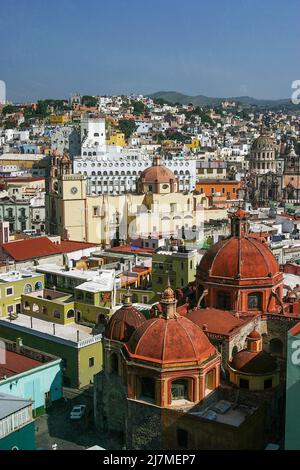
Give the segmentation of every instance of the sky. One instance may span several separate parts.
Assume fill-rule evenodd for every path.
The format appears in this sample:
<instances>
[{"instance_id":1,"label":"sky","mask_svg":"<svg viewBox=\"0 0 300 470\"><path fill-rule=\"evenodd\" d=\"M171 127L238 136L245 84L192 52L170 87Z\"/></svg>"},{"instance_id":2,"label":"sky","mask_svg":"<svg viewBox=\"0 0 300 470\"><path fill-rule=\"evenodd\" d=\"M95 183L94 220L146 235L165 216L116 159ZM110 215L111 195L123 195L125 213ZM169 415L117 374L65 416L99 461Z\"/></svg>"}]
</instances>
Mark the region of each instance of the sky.
<instances>
[{"instance_id":1,"label":"sky","mask_svg":"<svg viewBox=\"0 0 300 470\"><path fill-rule=\"evenodd\" d=\"M292 92L291 85L294 80L300 80L300 0L290 0L99 0L0 0L0 80L5 80L8 99L17 102L49 98L67 98L74 92L93 95L142 93L147 94L163 90L176 91L190 95L200 94L219 97L248 96L268 99L289 98Z\"/></svg>"}]
</instances>

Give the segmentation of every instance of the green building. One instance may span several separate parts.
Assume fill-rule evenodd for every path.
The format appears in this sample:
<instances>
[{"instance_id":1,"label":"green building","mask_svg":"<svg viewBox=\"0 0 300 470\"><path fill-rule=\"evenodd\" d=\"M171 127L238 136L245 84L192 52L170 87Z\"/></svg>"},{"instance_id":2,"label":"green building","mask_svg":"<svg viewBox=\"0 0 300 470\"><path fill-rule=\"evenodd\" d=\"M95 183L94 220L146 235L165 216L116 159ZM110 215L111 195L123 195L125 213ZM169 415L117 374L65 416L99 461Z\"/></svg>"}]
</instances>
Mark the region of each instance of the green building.
<instances>
[{"instance_id":1,"label":"green building","mask_svg":"<svg viewBox=\"0 0 300 470\"><path fill-rule=\"evenodd\" d=\"M63 370L63 385L74 388L81 388L86 386L93 382L94 375L102 370L102 334L93 334L92 328L75 323L59 324L51 321L33 317L29 315L19 314L16 319L4 318L0 318L0 336L7 340L14 341L21 340L23 345L30 347L55 356L61 358L63 362L62 366Z\"/></svg>"},{"instance_id":2,"label":"green building","mask_svg":"<svg viewBox=\"0 0 300 470\"><path fill-rule=\"evenodd\" d=\"M35 450L35 429L32 411L32 404L31 400L2 393L0 393L0 451L5 450Z\"/></svg>"},{"instance_id":3,"label":"green building","mask_svg":"<svg viewBox=\"0 0 300 470\"><path fill-rule=\"evenodd\" d=\"M44 302L46 300L47 295L51 295L51 302L59 305L60 316L59 319L61 323L65 323L69 321L74 321L85 324L97 324L103 314L109 315L115 311L116 303L116 285L121 282L116 279L114 270L83 270L53 265L43 265L37 267L37 271L45 275L45 285L48 293L43 296L43 301L39 300L36 302L39 307L39 314L42 307L47 307ZM56 289L60 291L58 295L48 294ZM58 310L53 304L50 311ZM24 301L30 302L30 299L24 297ZM73 310L74 316L69 310ZM66 294L70 294L69 298Z\"/></svg>"},{"instance_id":4,"label":"green building","mask_svg":"<svg viewBox=\"0 0 300 470\"><path fill-rule=\"evenodd\" d=\"M174 251L168 250L163 250L153 254L152 263L152 290L155 292L161 292L168 286L168 278L170 281L171 287L174 289L182 289L195 280L196 270L196 262L197 250L189 249L183 246L179 247L174 247Z\"/></svg>"}]
</instances>

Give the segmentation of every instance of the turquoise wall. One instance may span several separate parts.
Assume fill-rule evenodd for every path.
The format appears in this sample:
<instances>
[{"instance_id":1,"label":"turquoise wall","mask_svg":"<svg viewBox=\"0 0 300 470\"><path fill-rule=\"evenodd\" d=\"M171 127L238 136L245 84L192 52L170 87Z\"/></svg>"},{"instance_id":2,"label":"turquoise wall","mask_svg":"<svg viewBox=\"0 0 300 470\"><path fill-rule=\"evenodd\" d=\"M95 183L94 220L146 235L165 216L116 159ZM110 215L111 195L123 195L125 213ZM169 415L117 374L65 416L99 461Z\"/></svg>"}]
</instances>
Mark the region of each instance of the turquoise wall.
<instances>
[{"instance_id":1,"label":"turquoise wall","mask_svg":"<svg viewBox=\"0 0 300 470\"><path fill-rule=\"evenodd\" d=\"M0 440L0 450L11 450L15 445L20 450L36 450L35 441L35 423L31 422L20 429L6 436ZM1 461L1 456L0 459Z\"/></svg>"},{"instance_id":2,"label":"turquoise wall","mask_svg":"<svg viewBox=\"0 0 300 470\"><path fill-rule=\"evenodd\" d=\"M9 378L0 382L0 392L32 400L33 402L33 410L36 410L42 407L45 407L45 394L50 392L50 400L54 401L62 398L62 379L61 362L55 361L53 364L49 363L21 374Z\"/></svg>"},{"instance_id":3,"label":"turquoise wall","mask_svg":"<svg viewBox=\"0 0 300 470\"><path fill-rule=\"evenodd\" d=\"M299 399L300 395L300 335L294 336L288 332L287 357L286 391L286 411L285 434L285 450L300 450L300 403Z\"/></svg>"}]
</instances>

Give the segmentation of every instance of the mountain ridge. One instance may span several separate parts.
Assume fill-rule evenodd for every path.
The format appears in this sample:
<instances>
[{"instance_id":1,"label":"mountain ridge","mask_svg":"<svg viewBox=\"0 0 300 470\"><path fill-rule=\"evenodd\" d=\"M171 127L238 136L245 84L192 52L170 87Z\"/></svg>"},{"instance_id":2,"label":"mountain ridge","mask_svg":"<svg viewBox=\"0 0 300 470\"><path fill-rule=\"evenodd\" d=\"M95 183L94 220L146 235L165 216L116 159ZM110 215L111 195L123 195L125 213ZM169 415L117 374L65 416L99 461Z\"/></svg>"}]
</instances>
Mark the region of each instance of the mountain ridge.
<instances>
[{"instance_id":1,"label":"mountain ridge","mask_svg":"<svg viewBox=\"0 0 300 470\"><path fill-rule=\"evenodd\" d=\"M196 106L219 106L224 101L233 101L240 105L247 106L270 107L278 107L282 106L289 107L297 107L291 101L290 99L278 99L274 100L268 99L258 99L248 96L226 97L211 97L199 94L200 95L187 95L179 92L173 91L159 91L154 93L146 95L150 98L155 99L162 99L173 104L175 103L186 104L191 103Z\"/></svg>"}]
</instances>

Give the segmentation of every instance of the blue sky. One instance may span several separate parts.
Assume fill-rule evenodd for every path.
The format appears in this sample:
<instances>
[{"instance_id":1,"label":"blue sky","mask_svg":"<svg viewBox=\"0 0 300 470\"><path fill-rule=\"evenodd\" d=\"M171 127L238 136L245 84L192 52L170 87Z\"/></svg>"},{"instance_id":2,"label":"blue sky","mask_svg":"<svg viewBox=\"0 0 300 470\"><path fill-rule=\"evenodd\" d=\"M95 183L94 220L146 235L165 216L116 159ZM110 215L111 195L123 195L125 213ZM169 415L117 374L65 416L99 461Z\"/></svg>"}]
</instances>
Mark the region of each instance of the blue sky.
<instances>
[{"instance_id":1,"label":"blue sky","mask_svg":"<svg viewBox=\"0 0 300 470\"><path fill-rule=\"evenodd\" d=\"M174 90L193 95L200 94L211 96L234 96L247 95L259 98L282 98L291 96L291 82L300 78L300 0L184 0L104 0L0 0L0 79L6 80L8 99L20 101L51 97L56 98L69 97L70 93L78 91L84 94L149 93L161 90Z\"/></svg>"}]
</instances>

